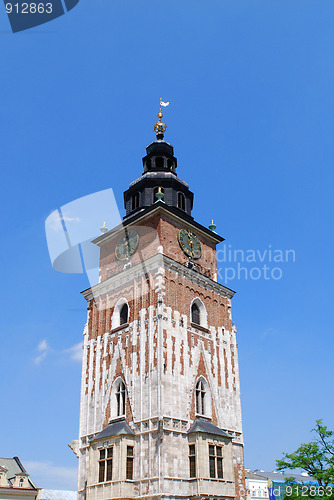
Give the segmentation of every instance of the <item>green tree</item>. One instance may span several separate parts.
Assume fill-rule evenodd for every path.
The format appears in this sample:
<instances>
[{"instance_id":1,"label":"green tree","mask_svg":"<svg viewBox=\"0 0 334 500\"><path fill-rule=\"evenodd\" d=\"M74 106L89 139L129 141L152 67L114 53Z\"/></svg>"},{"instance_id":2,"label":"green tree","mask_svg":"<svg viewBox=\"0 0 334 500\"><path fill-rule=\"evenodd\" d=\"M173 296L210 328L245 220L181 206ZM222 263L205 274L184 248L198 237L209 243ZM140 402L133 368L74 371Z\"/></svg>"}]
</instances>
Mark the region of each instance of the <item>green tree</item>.
<instances>
[{"instance_id":1,"label":"green tree","mask_svg":"<svg viewBox=\"0 0 334 500\"><path fill-rule=\"evenodd\" d=\"M334 432L330 430L323 424L322 419L316 420L316 426L312 430L315 434L315 438L309 443L301 444L295 452L291 453L284 453L282 459L276 460L277 468L279 471L300 469L306 472L316 480L319 486L326 488L329 484L334 484Z\"/></svg>"}]
</instances>

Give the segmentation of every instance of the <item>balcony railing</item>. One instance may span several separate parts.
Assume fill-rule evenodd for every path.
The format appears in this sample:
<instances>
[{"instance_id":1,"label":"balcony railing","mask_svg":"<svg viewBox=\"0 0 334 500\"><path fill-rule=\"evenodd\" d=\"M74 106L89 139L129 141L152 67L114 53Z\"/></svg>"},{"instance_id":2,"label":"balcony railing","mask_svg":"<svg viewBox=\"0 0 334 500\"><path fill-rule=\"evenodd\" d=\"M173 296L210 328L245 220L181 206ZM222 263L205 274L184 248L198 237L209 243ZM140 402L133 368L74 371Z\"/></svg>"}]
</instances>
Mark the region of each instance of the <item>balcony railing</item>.
<instances>
[{"instance_id":1,"label":"balcony railing","mask_svg":"<svg viewBox=\"0 0 334 500\"><path fill-rule=\"evenodd\" d=\"M184 264L186 268L192 269L197 272L206 276L209 278L211 278L211 269L204 268L203 266L198 263L191 260L187 260Z\"/></svg>"}]
</instances>

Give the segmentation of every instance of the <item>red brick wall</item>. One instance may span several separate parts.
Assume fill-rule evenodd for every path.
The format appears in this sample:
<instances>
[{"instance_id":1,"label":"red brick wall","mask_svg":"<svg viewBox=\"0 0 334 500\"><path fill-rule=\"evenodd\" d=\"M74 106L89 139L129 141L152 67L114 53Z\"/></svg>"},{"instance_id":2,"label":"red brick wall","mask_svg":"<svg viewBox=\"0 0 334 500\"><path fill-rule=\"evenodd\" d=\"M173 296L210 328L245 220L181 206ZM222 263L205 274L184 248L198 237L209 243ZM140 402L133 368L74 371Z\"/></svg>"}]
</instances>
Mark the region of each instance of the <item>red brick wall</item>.
<instances>
[{"instance_id":1,"label":"red brick wall","mask_svg":"<svg viewBox=\"0 0 334 500\"><path fill-rule=\"evenodd\" d=\"M158 246L162 245L164 254L179 262L183 263L187 261L187 257L183 252L178 242L178 234L181 229L191 229L197 234L202 244L202 258L195 260L206 269L211 269L212 276L217 271L215 243L205 236L199 233L199 231L190 224L172 217L170 214L160 210L159 215L148 215L146 219L140 222L140 225L133 224L127 228L136 230L140 237L138 248L131 258L133 265L137 264L158 253L157 250ZM109 275L121 272L125 262L117 260L115 253L115 249L118 242L123 236L125 232L121 231L113 239L101 244L100 258L101 276L102 281L107 278L107 267L109 270Z\"/></svg>"},{"instance_id":2,"label":"red brick wall","mask_svg":"<svg viewBox=\"0 0 334 500\"><path fill-rule=\"evenodd\" d=\"M246 495L245 476L244 463L243 458L241 463L237 463L234 467L235 481L235 499L238 500L246 500Z\"/></svg>"}]
</instances>

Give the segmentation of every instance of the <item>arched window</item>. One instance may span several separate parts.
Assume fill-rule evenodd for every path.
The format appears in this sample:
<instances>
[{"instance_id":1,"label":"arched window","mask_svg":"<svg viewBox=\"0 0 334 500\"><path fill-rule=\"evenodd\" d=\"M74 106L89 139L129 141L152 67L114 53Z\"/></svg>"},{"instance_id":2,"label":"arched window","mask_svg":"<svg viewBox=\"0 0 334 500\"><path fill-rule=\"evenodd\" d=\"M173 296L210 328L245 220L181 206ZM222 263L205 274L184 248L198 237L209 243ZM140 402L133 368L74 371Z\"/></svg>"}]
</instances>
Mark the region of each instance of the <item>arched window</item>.
<instances>
[{"instance_id":1,"label":"arched window","mask_svg":"<svg viewBox=\"0 0 334 500\"><path fill-rule=\"evenodd\" d=\"M130 315L130 309L128 304L125 298L121 298L115 305L111 320L111 330L113 330L122 326L128 323Z\"/></svg>"},{"instance_id":2,"label":"arched window","mask_svg":"<svg viewBox=\"0 0 334 500\"><path fill-rule=\"evenodd\" d=\"M155 164L156 168L160 169L163 168L164 168L164 158L162 157L157 157L155 160Z\"/></svg>"},{"instance_id":3,"label":"arched window","mask_svg":"<svg viewBox=\"0 0 334 500\"><path fill-rule=\"evenodd\" d=\"M121 308L120 311L120 326L125 324L128 323L128 305L125 303L124 303Z\"/></svg>"},{"instance_id":4,"label":"arched window","mask_svg":"<svg viewBox=\"0 0 334 500\"><path fill-rule=\"evenodd\" d=\"M205 402L206 392L204 386L203 380L199 380L196 385L196 413L203 415L205 414Z\"/></svg>"},{"instance_id":5,"label":"arched window","mask_svg":"<svg viewBox=\"0 0 334 500\"><path fill-rule=\"evenodd\" d=\"M170 159L167 160L167 166L169 170L170 168L170 171L173 167L173 161Z\"/></svg>"},{"instance_id":6,"label":"arched window","mask_svg":"<svg viewBox=\"0 0 334 500\"><path fill-rule=\"evenodd\" d=\"M120 381L118 384L116 393L117 411L117 416L121 416L125 415L125 402L126 394L125 385L123 381Z\"/></svg>"},{"instance_id":7,"label":"arched window","mask_svg":"<svg viewBox=\"0 0 334 500\"><path fill-rule=\"evenodd\" d=\"M181 208L179 209L185 210L185 198L183 194L184 193L179 192L178 195L178 208Z\"/></svg>"},{"instance_id":8,"label":"arched window","mask_svg":"<svg viewBox=\"0 0 334 500\"><path fill-rule=\"evenodd\" d=\"M134 210L138 208L139 206L139 193L137 192L133 195L132 200L132 210Z\"/></svg>"},{"instance_id":9,"label":"arched window","mask_svg":"<svg viewBox=\"0 0 334 500\"><path fill-rule=\"evenodd\" d=\"M206 329L208 328L207 316L207 312L205 307L201 299L197 297L192 301L191 305L190 314L191 322L195 325L197 325Z\"/></svg>"},{"instance_id":10,"label":"arched window","mask_svg":"<svg viewBox=\"0 0 334 500\"><path fill-rule=\"evenodd\" d=\"M156 195L158 193L159 189L159 187L155 187L153 190L153 202L154 204L157 200ZM161 187L161 192L164 193L164 188Z\"/></svg>"},{"instance_id":11,"label":"arched window","mask_svg":"<svg viewBox=\"0 0 334 500\"><path fill-rule=\"evenodd\" d=\"M200 322L200 311L199 307L196 302L194 302L191 307L191 322L196 324L198 325L202 324Z\"/></svg>"}]
</instances>

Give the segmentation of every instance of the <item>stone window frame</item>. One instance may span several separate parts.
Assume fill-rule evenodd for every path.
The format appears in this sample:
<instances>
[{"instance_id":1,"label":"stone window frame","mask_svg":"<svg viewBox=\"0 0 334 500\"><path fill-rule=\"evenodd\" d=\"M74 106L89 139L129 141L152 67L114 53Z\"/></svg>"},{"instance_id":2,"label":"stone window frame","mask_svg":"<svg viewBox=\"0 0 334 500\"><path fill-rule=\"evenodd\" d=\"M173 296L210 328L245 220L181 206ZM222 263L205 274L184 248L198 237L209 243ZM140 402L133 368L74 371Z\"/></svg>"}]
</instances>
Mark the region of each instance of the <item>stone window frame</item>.
<instances>
[{"instance_id":1,"label":"stone window frame","mask_svg":"<svg viewBox=\"0 0 334 500\"><path fill-rule=\"evenodd\" d=\"M98 483L100 484L112 481L113 473L114 446L115 445L110 445L112 446L102 447L98 449L99 456L98 463ZM103 478L101 477L103 474Z\"/></svg>"},{"instance_id":2,"label":"stone window frame","mask_svg":"<svg viewBox=\"0 0 334 500\"><path fill-rule=\"evenodd\" d=\"M112 384L110 392L110 415L109 420L112 421L121 418L126 417L126 412L128 392L126 383L122 375L116 377ZM122 394L124 394L124 406L120 403L118 401L117 395L119 390L119 386L121 383L124 384L125 391L122 391ZM122 405L124 409L124 413L118 412L118 404L121 410Z\"/></svg>"},{"instance_id":3,"label":"stone window frame","mask_svg":"<svg viewBox=\"0 0 334 500\"><path fill-rule=\"evenodd\" d=\"M189 468L189 475L190 479L193 479L197 477L197 463L196 456L196 444L192 442L190 443L189 441L188 446Z\"/></svg>"},{"instance_id":4,"label":"stone window frame","mask_svg":"<svg viewBox=\"0 0 334 500\"><path fill-rule=\"evenodd\" d=\"M209 442L208 445L209 469L209 473L210 479L224 479L223 454L223 444L219 444L211 442Z\"/></svg>"},{"instance_id":5,"label":"stone window frame","mask_svg":"<svg viewBox=\"0 0 334 500\"><path fill-rule=\"evenodd\" d=\"M195 385L195 414L200 417L203 417L211 419L212 417L212 411L211 392L209 384L205 377L201 375L201 376L197 378ZM203 385L204 396L199 407L198 402L197 388L200 383ZM199 411L204 409L204 412Z\"/></svg>"},{"instance_id":6,"label":"stone window frame","mask_svg":"<svg viewBox=\"0 0 334 500\"><path fill-rule=\"evenodd\" d=\"M130 314L130 308L127 300L123 297L118 300L118 301L115 306L114 309L111 320L111 330L114 330L121 327L126 327L124 326L128 325ZM128 322L126 323L121 324L121 311L122 307L126 304L128 308Z\"/></svg>"},{"instance_id":7,"label":"stone window frame","mask_svg":"<svg viewBox=\"0 0 334 500\"><path fill-rule=\"evenodd\" d=\"M115 386L116 408L116 417L122 417L126 415L126 403L127 395L126 386L124 381L121 377L117 377L119 378L115 381Z\"/></svg>"},{"instance_id":8,"label":"stone window frame","mask_svg":"<svg viewBox=\"0 0 334 500\"><path fill-rule=\"evenodd\" d=\"M134 466L134 445L131 445L127 444L126 449L126 480L128 481L132 481L133 480Z\"/></svg>"},{"instance_id":9,"label":"stone window frame","mask_svg":"<svg viewBox=\"0 0 334 500\"><path fill-rule=\"evenodd\" d=\"M190 305L190 312L191 324L193 324L196 328L196 325L206 329L208 328L207 313L205 306L201 299L197 297L192 300L192 301ZM195 303L199 310L199 325L198 323L194 323L193 320L192 308Z\"/></svg>"}]
</instances>

